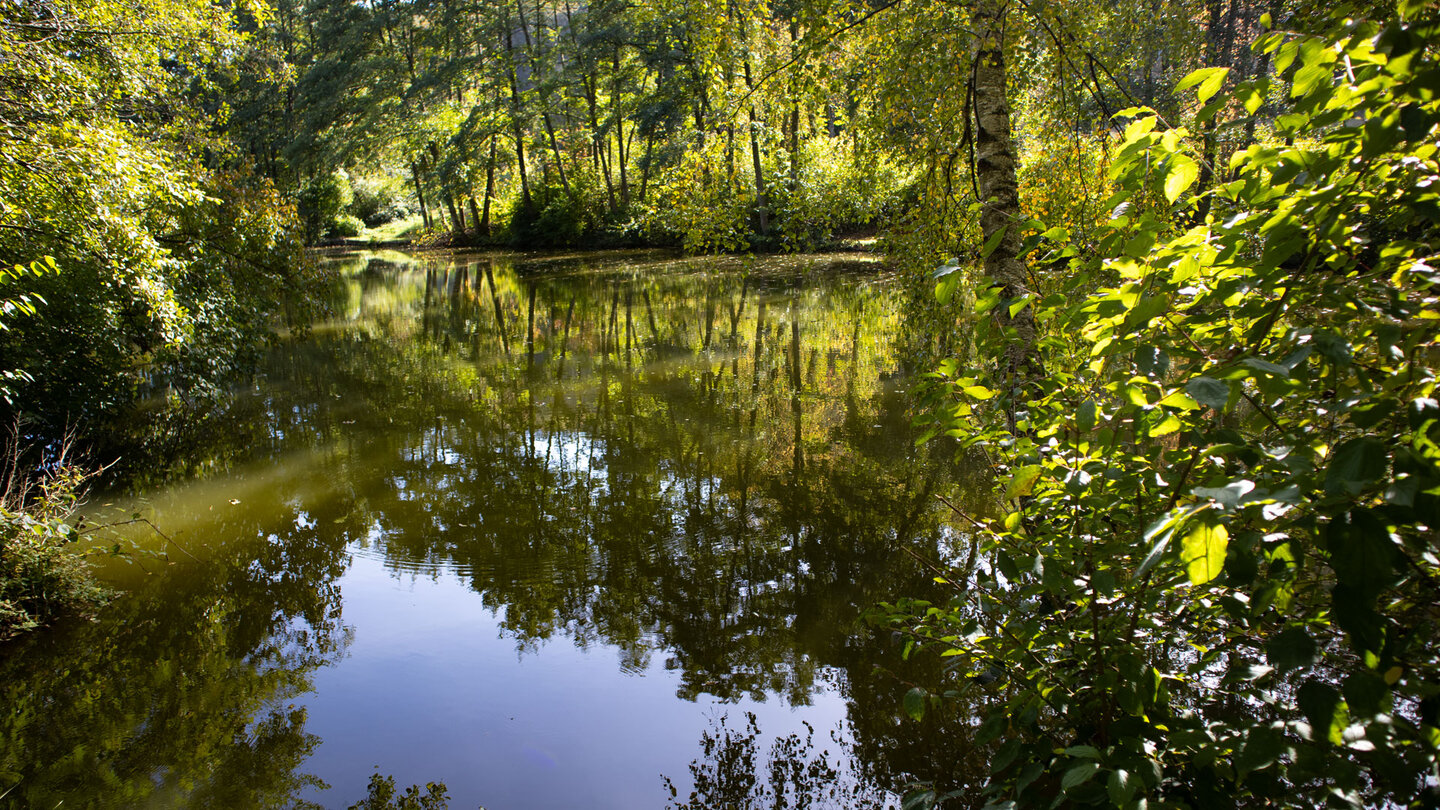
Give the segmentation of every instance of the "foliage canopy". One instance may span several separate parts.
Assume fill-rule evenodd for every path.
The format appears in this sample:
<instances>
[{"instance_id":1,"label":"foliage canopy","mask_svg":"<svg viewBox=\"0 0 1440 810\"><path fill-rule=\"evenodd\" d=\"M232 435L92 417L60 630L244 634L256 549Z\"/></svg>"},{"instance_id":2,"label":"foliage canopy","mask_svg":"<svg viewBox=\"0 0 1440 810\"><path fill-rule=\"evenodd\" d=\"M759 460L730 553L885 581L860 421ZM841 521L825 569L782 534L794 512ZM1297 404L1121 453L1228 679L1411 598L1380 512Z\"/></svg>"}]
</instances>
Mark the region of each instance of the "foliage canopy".
<instances>
[{"instance_id":1,"label":"foliage canopy","mask_svg":"<svg viewBox=\"0 0 1440 810\"><path fill-rule=\"evenodd\" d=\"M1052 805L1226 807L1279 803L1313 806L1433 806L1440 736L1440 552L1433 529L1440 517L1440 416L1434 371L1440 115L1440 18L1413 6L1407 19L1381 24L1351 21L1327 36L1270 32L1257 45L1283 79L1246 81L1223 97L1224 70L1200 70L1181 83L1198 94L1197 127L1232 98L1252 116L1272 93L1282 93L1290 109L1274 121L1275 137L1233 153L1212 187L1197 185L1204 158L1190 132L1141 107L1119 113L1128 123L1110 171L1115 192L1094 253L1077 250L1067 230L1035 223L1027 245L1050 285L1028 300L1000 300L994 289L979 294L977 313L1033 307L1044 336L1036 348L1047 373L1027 378L947 360L932 387L934 426L993 459L1009 510L1002 521L973 523L981 561L952 575L956 597L945 606L903 601L890 607L889 622L954 658L958 690L983 690L992 705L981 732L995 746L988 793L994 807ZM1015 336L983 323L976 343L995 354Z\"/></svg>"}]
</instances>

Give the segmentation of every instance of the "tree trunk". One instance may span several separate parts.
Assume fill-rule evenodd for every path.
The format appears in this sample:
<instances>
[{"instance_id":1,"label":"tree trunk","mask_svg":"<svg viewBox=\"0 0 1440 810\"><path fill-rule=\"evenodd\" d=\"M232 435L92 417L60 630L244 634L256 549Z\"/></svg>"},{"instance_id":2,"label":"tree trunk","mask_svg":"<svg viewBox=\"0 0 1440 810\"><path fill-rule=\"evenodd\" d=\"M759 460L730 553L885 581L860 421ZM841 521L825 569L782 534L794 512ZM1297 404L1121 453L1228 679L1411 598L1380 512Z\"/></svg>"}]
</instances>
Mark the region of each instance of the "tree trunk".
<instances>
[{"instance_id":1,"label":"tree trunk","mask_svg":"<svg viewBox=\"0 0 1440 810\"><path fill-rule=\"evenodd\" d=\"M521 118L523 109L516 68L512 34L509 28L508 14L505 21L506 29L502 35L507 64L510 89L511 120L517 160L517 171L521 183L523 206L528 211L532 206L532 201L527 174L524 147L524 136Z\"/></svg>"},{"instance_id":2,"label":"tree trunk","mask_svg":"<svg viewBox=\"0 0 1440 810\"><path fill-rule=\"evenodd\" d=\"M486 183L482 213L478 217L478 228L487 237L492 236L491 219L490 215L494 189L494 182L496 158L496 136L492 135L490 141L489 159L487 164Z\"/></svg>"},{"instance_id":3,"label":"tree trunk","mask_svg":"<svg viewBox=\"0 0 1440 810\"><path fill-rule=\"evenodd\" d=\"M427 230L431 228L431 219L424 194L421 179L420 168L417 162L412 161L411 165L412 173L412 178L421 212L423 225Z\"/></svg>"},{"instance_id":4,"label":"tree trunk","mask_svg":"<svg viewBox=\"0 0 1440 810\"><path fill-rule=\"evenodd\" d=\"M1002 0L979 0L971 18L977 34L974 71L976 175L982 204L981 215L982 238L987 242L1003 231L996 247L984 260L984 273L1002 288L1001 299L1012 301L1028 294L1026 266L1020 258L1022 216L1019 201L1014 144L1012 140L1004 56ZM1015 331L1015 337L1006 348L1003 363L1013 391L1036 373L1037 359L1033 353L1037 334L1032 308L1028 306L1011 316L1009 307L1003 304L994 310L1001 327Z\"/></svg>"},{"instance_id":5,"label":"tree trunk","mask_svg":"<svg viewBox=\"0 0 1440 810\"><path fill-rule=\"evenodd\" d=\"M621 79L620 71L621 65L620 50L618 46L614 49L614 74L613 101L615 109L617 153L622 209L628 209L630 201L629 187L627 173L627 164L629 160L627 141L623 134L624 116L622 106Z\"/></svg>"},{"instance_id":6,"label":"tree trunk","mask_svg":"<svg viewBox=\"0 0 1440 810\"><path fill-rule=\"evenodd\" d=\"M758 134L759 119L753 102L750 107L750 121L749 136L752 157L756 198L756 213L758 230L761 235L767 235L769 230L768 203L766 196ZM749 92L753 93L755 89L752 78L750 62L747 56L743 64L745 83Z\"/></svg>"}]
</instances>

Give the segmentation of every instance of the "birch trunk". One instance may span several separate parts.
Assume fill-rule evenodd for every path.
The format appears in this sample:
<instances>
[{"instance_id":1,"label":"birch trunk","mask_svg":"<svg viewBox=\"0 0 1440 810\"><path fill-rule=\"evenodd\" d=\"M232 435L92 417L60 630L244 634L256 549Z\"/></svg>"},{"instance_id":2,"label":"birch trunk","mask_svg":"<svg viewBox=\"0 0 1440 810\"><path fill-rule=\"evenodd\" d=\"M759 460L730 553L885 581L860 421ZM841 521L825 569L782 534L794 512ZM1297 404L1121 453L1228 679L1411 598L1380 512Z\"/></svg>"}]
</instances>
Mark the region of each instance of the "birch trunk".
<instances>
[{"instance_id":1,"label":"birch trunk","mask_svg":"<svg viewBox=\"0 0 1440 810\"><path fill-rule=\"evenodd\" d=\"M986 245L999 232L1004 231L996 247L984 260L984 274L1002 288L1002 300L1014 300L1030 293L1027 283L1027 268L1020 257L1022 213L1020 209L1014 145L1011 134L1003 40L1004 22L1001 0L980 0L972 16L977 34L975 59L974 89L976 172L981 201L981 229ZM1000 325L1015 332L1015 338L1008 343L1004 358L1005 369L1011 376L1012 388L1019 388L1038 371L1034 350L1036 331L1032 308L1028 306L1011 316L1009 307L1003 305L994 312Z\"/></svg>"}]
</instances>

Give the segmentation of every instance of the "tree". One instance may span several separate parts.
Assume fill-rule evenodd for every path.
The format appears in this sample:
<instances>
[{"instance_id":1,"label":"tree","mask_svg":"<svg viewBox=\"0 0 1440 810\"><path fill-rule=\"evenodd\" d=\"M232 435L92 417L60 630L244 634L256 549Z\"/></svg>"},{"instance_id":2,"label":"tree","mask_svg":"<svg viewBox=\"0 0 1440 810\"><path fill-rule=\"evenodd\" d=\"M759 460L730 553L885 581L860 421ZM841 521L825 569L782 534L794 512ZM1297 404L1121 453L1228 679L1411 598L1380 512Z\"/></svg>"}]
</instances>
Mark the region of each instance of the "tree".
<instances>
[{"instance_id":1,"label":"tree","mask_svg":"<svg viewBox=\"0 0 1440 810\"><path fill-rule=\"evenodd\" d=\"M202 101L212 73L246 53L247 36L237 29L236 12L263 21L265 8L153 0L137 4L48 2L7 4L0 25L0 248L0 267L49 263L57 272L12 279L9 286L43 304L33 317L7 323L0 345L8 369L31 377L9 387L8 417L22 414L35 437L54 438L70 425L117 413L137 395L137 368L149 364L178 372L169 382L180 392L214 386L244 358L279 291L308 292L314 276L296 252L288 209L268 185L239 167L219 171L225 144L211 137ZM186 251L205 241L204 256ZM202 221L209 214L227 219Z\"/></svg>"},{"instance_id":2,"label":"tree","mask_svg":"<svg viewBox=\"0 0 1440 810\"><path fill-rule=\"evenodd\" d=\"M1280 90L1291 106L1268 138L1233 153L1214 187L1196 187L1205 148L1143 109L1133 109L1113 168L1115 212L1094 259L1079 256L1062 228L1031 240L1046 264L1068 269L1036 314L1048 373L1014 406L1015 424L998 417L992 399L1011 396L994 371L947 362L940 373L937 425L996 455L1008 511L1002 521L970 523L988 559L981 572L955 582L955 600L916 620L923 603L897 604L891 621L960 662L958 688L989 695L983 735L995 746L988 792L995 807L1069 802L1134 808L1147 800L1197 808L1269 803L1429 806L1440 741L1440 578L1434 536L1440 419L1433 366L1425 348L1434 340L1440 210L1432 178L1440 176L1440 104L1430 84L1440 62L1435 11L1410 3L1389 23L1346 22L1328 36L1271 32L1258 45L1286 80L1242 82L1232 100L1252 116ZM1227 74L1216 68L1197 71L1180 84L1195 89L1202 128ZM993 329L979 340L996 352L1015 337ZM990 293L980 309L1013 303Z\"/></svg>"}]
</instances>

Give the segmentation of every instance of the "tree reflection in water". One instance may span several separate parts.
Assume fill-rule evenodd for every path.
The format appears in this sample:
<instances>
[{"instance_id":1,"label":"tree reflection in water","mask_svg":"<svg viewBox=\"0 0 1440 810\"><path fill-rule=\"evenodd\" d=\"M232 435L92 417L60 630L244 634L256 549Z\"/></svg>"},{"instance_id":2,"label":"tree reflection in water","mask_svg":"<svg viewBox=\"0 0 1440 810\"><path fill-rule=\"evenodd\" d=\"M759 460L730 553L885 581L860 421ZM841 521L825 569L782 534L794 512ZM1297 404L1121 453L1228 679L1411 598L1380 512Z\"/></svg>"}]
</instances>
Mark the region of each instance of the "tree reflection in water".
<instances>
[{"instance_id":1,"label":"tree reflection in water","mask_svg":"<svg viewBox=\"0 0 1440 810\"><path fill-rule=\"evenodd\" d=\"M254 388L190 432L164 434L165 474L198 473L244 482L244 470L306 458L305 486L264 479L245 525L214 527L224 537L260 539L224 545L223 560L126 599L105 630L80 627L55 650L15 658L75 662L75 673L47 678L40 663L11 679L15 705L37 706L5 727L21 742L0 755L5 780L23 792L116 777L133 792L221 790L221 783L195 774L201 760L230 763L234 785L273 779L252 795L280 796L304 786L296 768L314 743L303 731L303 713L283 709L313 670L344 651L335 580L353 550L381 556L396 572L442 567L464 577L522 653L560 636L583 648L605 645L620 650L622 667L639 673L657 659L678 675L677 697L810 703L821 690L845 694L850 725L824 756L810 751L813 735L776 740L762 759L752 724L715 726L703 740L692 804L734 795L739 806L830 806L885 802L916 782L951 791L985 770L965 713L901 723L899 701L910 684L940 680L899 657L895 641L859 625L862 610L897 593L945 598L901 546L930 559L953 558L969 540L937 503L939 493L981 514L986 507L967 498L969 469L915 442L893 342L898 329L895 290L871 267L789 258L717 268L716 260L678 261L647 256L528 259L483 255L422 261L360 257L337 294L338 322L275 352ZM39 709L75 689L95 698L61 719ZM40 775L28 739L51 759L76 763L69 776ZM152 694L133 685L180 679L186 688ZM100 742L75 743L75 728L101 729ZM153 732L156 743L131 746Z\"/></svg>"},{"instance_id":2,"label":"tree reflection in water","mask_svg":"<svg viewBox=\"0 0 1440 810\"><path fill-rule=\"evenodd\" d=\"M310 689L310 673L342 657L350 636L340 621L340 595L333 583L345 566L344 546L311 533L306 546L304 530L292 535L289 548L263 541L236 545L210 560L182 565L109 605L100 622L65 628L12 645L0 661L0 704L8 707L0 719L0 802L13 807L134 807L138 806L269 807L293 805L298 794L320 782L299 769L319 740L305 731L305 711L289 702ZM264 527L255 526L253 537L265 538Z\"/></svg>"}]
</instances>

